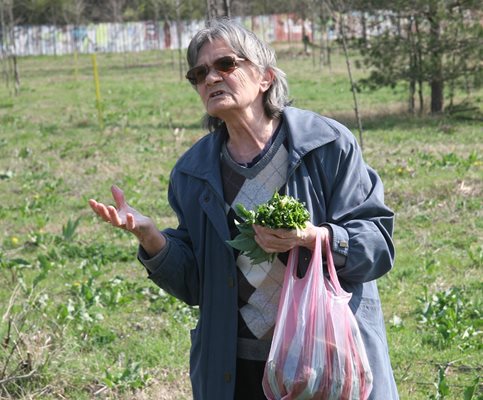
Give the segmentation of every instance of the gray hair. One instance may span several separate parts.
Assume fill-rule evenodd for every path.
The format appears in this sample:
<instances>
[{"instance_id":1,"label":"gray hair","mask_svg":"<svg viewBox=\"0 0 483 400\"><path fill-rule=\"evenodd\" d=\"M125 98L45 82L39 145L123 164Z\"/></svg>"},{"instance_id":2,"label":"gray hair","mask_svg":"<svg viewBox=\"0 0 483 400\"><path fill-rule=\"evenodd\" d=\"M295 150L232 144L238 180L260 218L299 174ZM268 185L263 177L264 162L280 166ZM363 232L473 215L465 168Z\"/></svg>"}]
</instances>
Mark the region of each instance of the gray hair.
<instances>
[{"instance_id":1,"label":"gray hair","mask_svg":"<svg viewBox=\"0 0 483 400\"><path fill-rule=\"evenodd\" d=\"M275 118L279 116L285 106L289 104L288 97L288 86L285 73L280 69L276 67L276 59L274 50L261 40L252 32L248 30L235 21L224 18L212 21L209 26L197 32L190 42L187 52L187 60L189 68L193 68L197 62L200 50L207 42L211 42L218 39L225 41L233 50L237 56L247 59L263 73L268 69L273 70L274 78L270 88L263 94L263 104L265 115L269 118ZM216 129L222 125L223 121L218 118L210 116L206 114L203 121L203 126L210 130Z\"/></svg>"}]
</instances>

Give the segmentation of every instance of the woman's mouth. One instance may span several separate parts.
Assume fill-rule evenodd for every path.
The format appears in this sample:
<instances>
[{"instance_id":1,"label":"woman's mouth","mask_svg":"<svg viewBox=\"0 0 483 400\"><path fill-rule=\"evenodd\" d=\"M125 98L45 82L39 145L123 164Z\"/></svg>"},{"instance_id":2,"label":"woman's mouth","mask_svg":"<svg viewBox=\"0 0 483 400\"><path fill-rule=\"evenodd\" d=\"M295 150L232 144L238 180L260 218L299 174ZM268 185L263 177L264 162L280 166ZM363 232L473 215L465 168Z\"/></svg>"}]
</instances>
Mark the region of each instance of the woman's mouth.
<instances>
[{"instance_id":1,"label":"woman's mouth","mask_svg":"<svg viewBox=\"0 0 483 400\"><path fill-rule=\"evenodd\" d=\"M208 96L211 98L217 97L218 96L224 94L224 92L222 91L216 91L212 93Z\"/></svg>"}]
</instances>

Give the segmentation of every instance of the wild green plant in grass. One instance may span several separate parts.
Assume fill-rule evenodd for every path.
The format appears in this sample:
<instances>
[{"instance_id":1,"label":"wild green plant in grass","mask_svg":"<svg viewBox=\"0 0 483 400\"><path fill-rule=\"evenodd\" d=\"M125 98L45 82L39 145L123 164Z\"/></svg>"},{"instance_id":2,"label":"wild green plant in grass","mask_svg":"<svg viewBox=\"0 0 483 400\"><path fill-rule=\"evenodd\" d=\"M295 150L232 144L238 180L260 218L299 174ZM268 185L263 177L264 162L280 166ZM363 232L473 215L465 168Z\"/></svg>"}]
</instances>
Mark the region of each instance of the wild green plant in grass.
<instances>
[{"instance_id":1,"label":"wild green plant in grass","mask_svg":"<svg viewBox=\"0 0 483 400\"><path fill-rule=\"evenodd\" d=\"M446 380L445 368L441 366L438 370L438 377L437 382L433 385L435 386L437 391L436 394L433 394L429 396L429 400L442 400L446 398L450 393L450 390L448 384Z\"/></svg>"},{"instance_id":2,"label":"wild green plant in grass","mask_svg":"<svg viewBox=\"0 0 483 400\"><path fill-rule=\"evenodd\" d=\"M430 394L428 400L442 400L450 397L451 393L450 385L447 380L446 375L446 371L447 365L445 366L440 366L438 369L438 376L434 385L437 393ZM466 385L464 389L463 396L463 400L481 400L481 394L478 393L480 386L479 384L480 378L477 376L470 385Z\"/></svg>"},{"instance_id":3,"label":"wild green plant in grass","mask_svg":"<svg viewBox=\"0 0 483 400\"><path fill-rule=\"evenodd\" d=\"M115 277L106 281L98 281L102 273L98 268L91 268L84 266L82 275L78 280L74 280L70 285L67 295L67 299L57 305L56 318L60 325L69 325L73 327L74 331L84 338L90 340L94 335L94 341L99 339L95 337L99 330L99 325L104 319L106 313L131 302L135 299L136 284L127 281L121 277Z\"/></svg>"},{"instance_id":4,"label":"wild green plant in grass","mask_svg":"<svg viewBox=\"0 0 483 400\"><path fill-rule=\"evenodd\" d=\"M29 261L19 257L13 258L8 257L4 252L0 252L0 272L4 275L9 275L4 278L9 282L9 286L14 285L18 283L18 278L19 274L21 274L23 269L28 268L31 264Z\"/></svg>"},{"instance_id":5,"label":"wild green plant in grass","mask_svg":"<svg viewBox=\"0 0 483 400\"><path fill-rule=\"evenodd\" d=\"M55 355L56 349L53 343L59 339L59 333L54 330L44 330L47 305L47 298L46 294L36 289L35 284L26 291L23 284L19 283L13 287L6 308L0 321L0 335L2 342L0 349L0 398L19 398L30 391L34 391L42 385L42 377Z\"/></svg>"},{"instance_id":6,"label":"wild green plant in grass","mask_svg":"<svg viewBox=\"0 0 483 400\"><path fill-rule=\"evenodd\" d=\"M481 400L482 397L481 394L480 378L481 377L477 376L470 385L465 387L464 394L464 399L462 400Z\"/></svg>"},{"instance_id":7,"label":"wild green plant in grass","mask_svg":"<svg viewBox=\"0 0 483 400\"><path fill-rule=\"evenodd\" d=\"M483 247L479 246L478 245L475 249L471 248L467 249L467 253L471 262L472 266L476 268L481 268L483 265Z\"/></svg>"},{"instance_id":8,"label":"wild green plant in grass","mask_svg":"<svg viewBox=\"0 0 483 400\"><path fill-rule=\"evenodd\" d=\"M423 330L425 340L429 343L442 347L446 347L456 342L461 350L471 348L481 349L482 320L479 308L474 305L465 295L464 291L458 288L453 287L430 295L427 287L424 287L423 296L418 298L421 305L419 316L419 325Z\"/></svg>"},{"instance_id":9,"label":"wild green plant in grass","mask_svg":"<svg viewBox=\"0 0 483 400\"><path fill-rule=\"evenodd\" d=\"M189 306L181 302L172 296L168 295L164 290L150 285L150 286L140 288L139 295L146 299L148 299L150 304L148 310L158 315L162 313L168 314L177 322L190 326L195 325L199 315L199 311L198 307Z\"/></svg>"},{"instance_id":10,"label":"wild green plant in grass","mask_svg":"<svg viewBox=\"0 0 483 400\"><path fill-rule=\"evenodd\" d=\"M439 157L431 153L421 151L417 154L420 166L423 166L433 170L437 168L447 168L454 167L463 172L467 171L471 168L482 165L482 161L481 157L476 150L473 150L467 157L461 156L453 152L440 154Z\"/></svg>"},{"instance_id":11,"label":"wild green plant in grass","mask_svg":"<svg viewBox=\"0 0 483 400\"><path fill-rule=\"evenodd\" d=\"M75 234L80 222L81 217L79 217L73 221L69 218L66 224L62 226L62 239L65 241L70 241L74 238Z\"/></svg>"},{"instance_id":12,"label":"wild green plant in grass","mask_svg":"<svg viewBox=\"0 0 483 400\"><path fill-rule=\"evenodd\" d=\"M146 386L151 378L151 376L142 369L141 364L142 363L131 360L127 360L125 364L116 369L115 368L107 369L105 371L105 375L101 380L105 385L111 389L115 389L116 392L123 393L130 390L140 389Z\"/></svg>"}]
</instances>

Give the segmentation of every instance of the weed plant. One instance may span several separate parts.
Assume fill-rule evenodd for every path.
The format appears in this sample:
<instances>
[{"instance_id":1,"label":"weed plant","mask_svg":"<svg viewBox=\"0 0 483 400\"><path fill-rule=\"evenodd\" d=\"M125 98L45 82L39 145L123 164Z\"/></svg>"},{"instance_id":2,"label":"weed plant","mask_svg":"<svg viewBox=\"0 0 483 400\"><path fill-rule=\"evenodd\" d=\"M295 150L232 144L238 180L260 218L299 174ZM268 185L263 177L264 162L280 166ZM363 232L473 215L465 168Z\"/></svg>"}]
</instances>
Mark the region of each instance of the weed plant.
<instances>
[{"instance_id":1,"label":"weed plant","mask_svg":"<svg viewBox=\"0 0 483 400\"><path fill-rule=\"evenodd\" d=\"M22 89L14 98L3 81L0 87L0 385L0 399L80 399L187 399L191 398L188 376L189 332L196 324L197 309L186 306L152 284L136 258L137 243L130 235L100 222L87 207L89 197L111 203L109 188L113 182L124 189L129 203L154 218L160 227L177 225L166 197L170 171L178 157L204 133L199 124L204 111L189 84L180 78L175 52L114 55L98 55L104 128L99 129L90 56L40 57L18 59ZM365 159L380 173L385 185L386 201L396 212L395 240L397 252L395 268L379 281L393 366L402 400L481 398L481 365L482 221L481 217L483 133L476 115L416 116L405 114L406 88L402 86L360 94ZM351 94L342 59L334 53L331 68L314 63L314 58L281 51L278 64L287 72L294 104L336 118L354 128ZM462 92L457 100L479 105L482 91L475 88L469 97ZM356 73L360 78L367 72L359 69Z\"/></svg>"}]
</instances>

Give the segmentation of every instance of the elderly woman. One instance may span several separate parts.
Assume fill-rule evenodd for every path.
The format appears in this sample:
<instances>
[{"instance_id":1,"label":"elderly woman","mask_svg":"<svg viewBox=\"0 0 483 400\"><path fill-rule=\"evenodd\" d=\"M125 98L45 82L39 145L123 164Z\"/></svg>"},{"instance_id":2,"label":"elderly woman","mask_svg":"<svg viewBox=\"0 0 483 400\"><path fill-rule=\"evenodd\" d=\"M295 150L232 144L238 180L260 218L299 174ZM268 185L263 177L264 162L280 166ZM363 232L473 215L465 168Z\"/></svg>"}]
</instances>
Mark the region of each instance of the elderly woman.
<instances>
[{"instance_id":1,"label":"elderly woman","mask_svg":"<svg viewBox=\"0 0 483 400\"><path fill-rule=\"evenodd\" d=\"M310 259L317 232L330 238L338 274L344 289L352 293L350 305L359 324L374 378L370 399L389 400L398 398L389 358L383 317L375 280L390 270L395 259L392 240L393 212L384 204L382 183L374 171L365 164L353 135L340 123L313 113L288 106L288 89L284 73L276 67L274 52L251 32L229 20L215 22L196 34L189 45L187 57L190 68L186 77L199 95L206 111L205 125L210 131L181 157L172 171L169 189L169 201L178 218L178 228L159 231L152 220L128 205L120 188L112 187L116 207L90 200L91 207L103 219L136 235L140 243L138 258L146 268L150 279L166 291L187 303L201 308L199 322L191 334L190 372L194 400L265 399L261 383L272 337L288 251L298 245L301 274ZM237 235L234 208L239 202L249 209L269 200L276 190L304 201L312 220L302 232L255 227L257 243L266 251L280 253L274 261L253 266L248 258L234 250L225 242Z\"/></svg>"}]
</instances>

